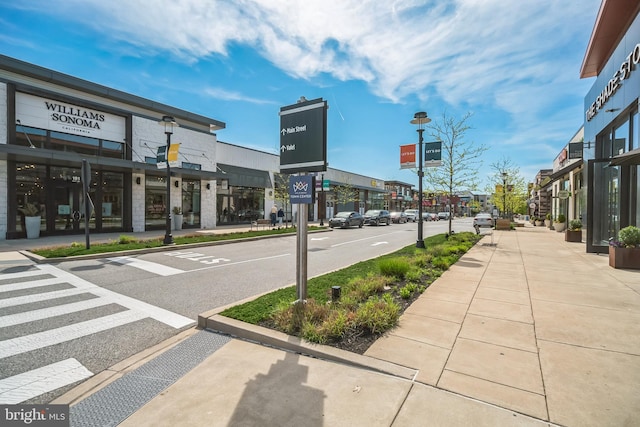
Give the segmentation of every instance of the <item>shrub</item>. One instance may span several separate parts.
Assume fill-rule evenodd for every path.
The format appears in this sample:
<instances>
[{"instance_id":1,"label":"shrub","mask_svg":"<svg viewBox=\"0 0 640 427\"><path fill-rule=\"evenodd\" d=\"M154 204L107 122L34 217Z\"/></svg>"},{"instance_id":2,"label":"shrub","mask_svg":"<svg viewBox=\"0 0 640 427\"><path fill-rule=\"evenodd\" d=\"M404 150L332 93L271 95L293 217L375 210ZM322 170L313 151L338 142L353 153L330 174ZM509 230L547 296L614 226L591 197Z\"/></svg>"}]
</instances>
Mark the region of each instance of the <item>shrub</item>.
<instances>
[{"instance_id":1,"label":"shrub","mask_svg":"<svg viewBox=\"0 0 640 427\"><path fill-rule=\"evenodd\" d=\"M120 235L118 239L118 243L123 245L125 244L136 243L137 241L137 239L135 237L123 235Z\"/></svg>"},{"instance_id":2,"label":"shrub","mask_svg":"<svg viewBox=\"0 0 640 427\"><path fill-rule=\"evenodd\" d=\"M562 223L566 222L566 216L563 214L559 214L555 222Z\"/></svg>"},{"instance_id":3,"label":"shrub","mask_svg":"<svg viewBox=\"0 0 640 427\"><path fill-rule=\"evenodd\" d=\"M390 258L381 260L378 265L381 273L386 276L397 277L395 278L403 279L410 268L410 264L406 259L400 258Z\"/></svg>"},{"instance_id":4,"label":"shrub","mask_svg":"<svg viewBox=\"0 0 640 427\"><path fill-rule=\"evenodd\" d=\"M568 229L572 231L576 231L581 230L582 226L582 224L581 220L577 219L574 219L569 222Z\"/></svg>"},{"instance_id":5,"label":"shrub","mask_svg":"<svg viewBox=\"0 0 640 427\"><path fill-rule=\"evenodd\" d=\"M624 228L619 231L619 239L622 244L626 247L635 247L640 245L640 228L635 226L629 226Z\"/></svg>"},{"instance_id":6,"label":"shrub","mask_svg":"<svg viewBox=\"0 0 640 427\"><path fill-rule=\"evenodd\" d=\"M551 220L551 214L549 213L547 213L545 217L547 221L548 220Z\"/></svg>"},{"instance_id":7,"label":"shrub","mask_svg":"<svg viewBox=\"0 0 640 427\"><path fill-rule=\"evenodd\" d=\"M390 329L396 325L399 317L400 309L399 305L394 302L390 294L384 294L382 298L371 298L359 307L355 315L355 324L359 326L373 334Z\"/></svg>"}]
</instances>

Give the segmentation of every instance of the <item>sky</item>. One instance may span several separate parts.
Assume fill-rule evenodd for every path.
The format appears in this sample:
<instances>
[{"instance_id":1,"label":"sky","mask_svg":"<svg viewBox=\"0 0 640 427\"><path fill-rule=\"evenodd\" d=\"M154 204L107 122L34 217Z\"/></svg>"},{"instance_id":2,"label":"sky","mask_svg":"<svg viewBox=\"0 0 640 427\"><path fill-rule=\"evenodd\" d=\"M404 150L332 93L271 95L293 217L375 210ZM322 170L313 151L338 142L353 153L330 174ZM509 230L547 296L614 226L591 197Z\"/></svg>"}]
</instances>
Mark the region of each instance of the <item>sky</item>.
<instances>
[{"instance_id":1,"label":"sky","mask_svg":"<svg viewBox=\"0 0 640 427\"><path fill-rule=\"evenodd\" d=\"M308 99L322 98L328 102L327 151L329 167L384 180L396 180L418 186L416 172L400 168L400 145L418 143L417 127L409 123L416 112L425 110L434 123L445 116L461 119L469 113L464 141L489 148L482 157L480 192L489 185L493 165L506 160L516 167L525 181L533 181L537 171L553 167L553 160L583 124L584 98L595 78L579 79L580 69L600 5L600 0L131 0L0 0L0 50L1 54L224 122L227 128L216 132L219 141L277 154L280 142L280 107L294 104L302 95Z\"/></svg>"}]
</instances>

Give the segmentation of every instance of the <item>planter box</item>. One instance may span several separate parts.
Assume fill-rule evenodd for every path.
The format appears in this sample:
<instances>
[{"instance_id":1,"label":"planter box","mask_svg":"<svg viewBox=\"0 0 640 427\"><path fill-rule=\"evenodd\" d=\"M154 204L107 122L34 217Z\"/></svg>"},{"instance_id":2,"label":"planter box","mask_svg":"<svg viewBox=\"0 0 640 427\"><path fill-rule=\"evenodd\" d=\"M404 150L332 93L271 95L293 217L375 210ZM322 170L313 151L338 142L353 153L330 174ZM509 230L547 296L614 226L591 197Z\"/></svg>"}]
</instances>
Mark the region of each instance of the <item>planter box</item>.
<instances>
[{"instance_id":1,"label":"planter box","mask_svg":"<svg viewBox=\"0 0 640 427\"><path fill-rule=\"evenodd\" d=\"M182 230L183 224L183 214L173 214L174 230Z\"/></svg>"},{"instance_id":2,"label":"planter box","mask_svg":"<svg viewBox=\"0 0 640 427\"><path fill-rule=\"evenodd\" d=\"M622 248L611 246L609 246L609 265L614 268L621 269L640 269L640 248Z\"/></svg>"},{"instance_id":3,"label":"planter box","mask_svg":"<svg viewBox=\"0 0 640 427\"><path fill-rule=\"evenodd\" d=\"M28 239L32 239L39 238L40 234L41 216L25 216L25 222L26 234Z\"/></svg>"},{"instance_id":4,"label":"planter box","mask_svg":"<svg viewBox=\"0 0 640 427\"><path fill-rule=\"evenodd\" d=\"M582 230L567 230L565 234L565 241L570 242L582 242Z\"/></svg>"},{"instance_id":5,"label":"planter box","mask_svg":"<svg viewBox=\"0 0 640 427\"><path fill-rule=\"evenodd\" d=\"M510 225L511 223L509 219L497 219L496 224L496 230L510 230Z\"/></svg>"}]
</instances>

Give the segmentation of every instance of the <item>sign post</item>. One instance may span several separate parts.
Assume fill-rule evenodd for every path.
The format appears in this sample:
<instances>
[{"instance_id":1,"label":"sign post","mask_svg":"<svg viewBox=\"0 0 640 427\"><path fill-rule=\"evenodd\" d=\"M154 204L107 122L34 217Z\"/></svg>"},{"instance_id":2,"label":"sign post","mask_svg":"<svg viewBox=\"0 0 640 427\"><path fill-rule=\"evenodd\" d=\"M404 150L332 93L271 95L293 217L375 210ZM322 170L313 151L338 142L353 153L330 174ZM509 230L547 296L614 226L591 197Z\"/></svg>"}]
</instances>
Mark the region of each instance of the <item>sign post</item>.
<instances>
[{"instance_id":1,"label":"sign post","mask_svg":"<svg viewBox=\"0 0 640 427\"><path fill-rule=\"evenodd\" d=\"M93 204L90 199L89 192L91 177L91 169L90 165L86 159L82 159L81 170L81 177L82 183L84 204L85 238L85 243L86 249L90 249L90 242L89 221L92 209Z\"/></svg>"},{"instance_id":2,"label":"sign post","mask_svg":"<svg viewBox=\"0 0 640 427\"><path fill-rule=\"evenodd\" d=\"M289 185L289 196L292 204L298 204L297 217L297 249L296 254L297 260L296 267L297 305L301 309L307 298L307 247L308 204L315 202L315 177L305 174L309 172L323 172L327 170L326 144L327 102L320 98L308 101L303 97L295 104L280 108L280 173L301 173L296 176L290 176Z\"/></svg>"}]
</instances>

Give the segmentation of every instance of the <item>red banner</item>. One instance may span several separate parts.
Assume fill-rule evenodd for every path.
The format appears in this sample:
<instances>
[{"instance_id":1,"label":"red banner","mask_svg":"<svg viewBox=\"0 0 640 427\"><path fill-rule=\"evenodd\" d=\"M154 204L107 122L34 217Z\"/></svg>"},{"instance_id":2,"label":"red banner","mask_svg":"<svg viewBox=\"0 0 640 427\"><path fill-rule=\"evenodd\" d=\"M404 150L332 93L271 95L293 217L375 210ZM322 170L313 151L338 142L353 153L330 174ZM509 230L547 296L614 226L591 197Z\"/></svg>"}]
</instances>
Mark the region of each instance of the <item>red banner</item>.
<instances>
[{"instance_id":1,"label":"red banner","mask_svg":"<svg viewBox=\"0 0 640 427\"><path fill-rule=\"evenodd\" d=\"M416 144L411 144L409 145L404 145L400 146L400 169L411 169L416 167Z\"/></svg>"}]
</instances>

